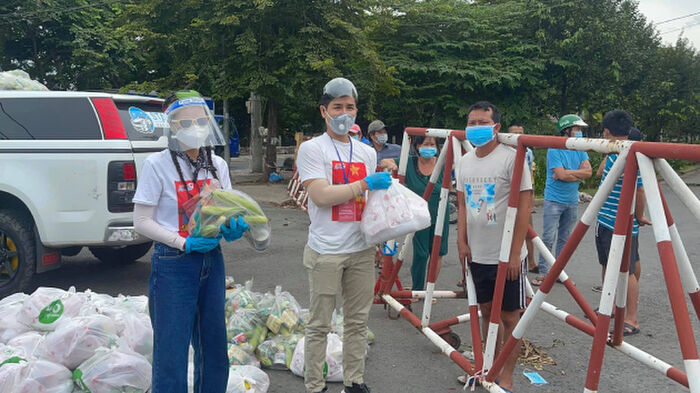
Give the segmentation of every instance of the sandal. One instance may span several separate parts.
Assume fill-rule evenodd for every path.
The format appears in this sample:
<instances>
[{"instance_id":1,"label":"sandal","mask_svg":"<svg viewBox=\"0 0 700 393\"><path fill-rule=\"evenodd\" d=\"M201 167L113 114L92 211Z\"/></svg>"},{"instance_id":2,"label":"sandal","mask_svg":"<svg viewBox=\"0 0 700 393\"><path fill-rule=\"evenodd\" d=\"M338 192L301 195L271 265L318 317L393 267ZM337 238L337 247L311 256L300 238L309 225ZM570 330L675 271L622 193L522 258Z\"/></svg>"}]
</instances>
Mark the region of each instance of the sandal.
<instances>
[{"instance_id":1,"label":"sandal","mask_svg":"<svg viewBox=\"0 0 700 393\"><path fill-rule=\"evenodd\" d=\"M640 333L640 329L626 322L624 324L623 332L623 336L627 336L634 335Z\"/></svg>"},{"instance_id":2,"label":"sandal","mask_svg":"<svg viewBox=\"0 0 700 393\"><path fill-rule=\"evenodd\" d=\"M540 286L543 282L545 278L545 276L541 274L538 274L532 281L531 279L531 284L534 286Z\"/></svg>"},{"instance_id":3,"label":"sandal","mask_svg":"<svg viewBox=\"0 0 700 393\"><path fill-rule=\"evenodd\" d=\"M457 287L464 288L466 288L466 285L464 280L462 279L460 279L457 284Z\"/></svg>"},{"instance_id":4,"label":"sandal","mask_svg":"<svg viewBox=\"0 0 700 393\"><path fill-rule=\"evenodd\" d=\"M539 273L539 267L537 266L535 266L531 268L527 271L531 273L537 273L535 274Z\"/></svg>"},{"instance_id":5,"label":"sandal","mask_svg":"<svg viewBox=\"0 0 700 393\"><path fill-rule=\"evenodd\" d=\"M602 286L594 286L590 289L594 292L602 293Z\"/></svg>"}]
</instances>

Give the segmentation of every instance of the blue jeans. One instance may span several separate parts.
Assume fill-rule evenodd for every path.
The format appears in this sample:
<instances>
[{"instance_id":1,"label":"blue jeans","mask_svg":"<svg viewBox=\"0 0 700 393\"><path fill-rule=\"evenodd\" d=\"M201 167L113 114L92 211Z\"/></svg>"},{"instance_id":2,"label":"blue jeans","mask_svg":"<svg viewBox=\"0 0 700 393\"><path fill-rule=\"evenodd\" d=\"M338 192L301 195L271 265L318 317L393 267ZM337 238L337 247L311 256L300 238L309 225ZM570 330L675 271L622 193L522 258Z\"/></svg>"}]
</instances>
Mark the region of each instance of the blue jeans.
<instances>
[{"instance_id":1,"label":"blue jeans","mask_svg":"<svg viewBox=\"0 0 700 393\"><path fill-rule=\"evenodd\" d=\"M189 254L156 242L152 258L152 267L149 283L149 310L154 333L154 344L152 370L152 386L151 393L187 393L187 372L189 345L194 346L194 393L225 393L228 379L229 362L227 354L227 346L224 305L225 297L225 273L222 253L219 247L207 253L193 253Z\"/></svg>"},{"instance_id":2,"label":"blue jeans","mask_svg":"<svg viewBox=\"0 0 700 393\"><path fill-rule=\"evenodd\" d=\"M552 201L544 200L543 232L541 237L546 247L551 251L556 237L556 249L555 258L559 255L570 235L572 229L577 219L577 204L564 204ZM549 266L542 255L540 255L538 266L540 274L547 274L549 270Z\"/></svg>"}]
</instances>

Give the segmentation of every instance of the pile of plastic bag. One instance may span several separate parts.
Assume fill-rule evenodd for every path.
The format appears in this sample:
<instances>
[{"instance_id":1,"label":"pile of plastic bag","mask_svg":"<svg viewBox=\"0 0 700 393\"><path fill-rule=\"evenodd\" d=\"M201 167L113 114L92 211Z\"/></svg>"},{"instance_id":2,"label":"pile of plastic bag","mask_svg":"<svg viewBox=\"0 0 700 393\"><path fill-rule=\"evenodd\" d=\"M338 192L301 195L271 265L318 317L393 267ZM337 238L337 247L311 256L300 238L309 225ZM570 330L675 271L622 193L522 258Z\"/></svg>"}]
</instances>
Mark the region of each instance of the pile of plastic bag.
<instances>
[{"instance_id":1,"label":"pile of plastic bag","mask_svg":"<svg viewBox=\"0 0 700 393\"><path fill-rule=\"evenodd\" d=\"M145 393L150 389L151 383L152 330L147 310L148 299L144 296L133 297L123 296L114 297L89 291L77 292L71 287L68 291L56 288L40 287L32 295L14 294L0 300L0 393L65 393L84 392L98 393L118 392Z\"/></svg>"},{"instance_id":2,"label":"pile of plastic bag","mask_svg":"<svg viewBox=\"0 0 700 393\"><path fill-rule=\"evenodd\" d=\"M41 287L30 295L14 294L0 300L0 393L109 393L114 392L147 393L151 386L153 335L148 309L148 299L144 296L111 296L90 291L76 292L72 286L69 290ZM290 293L277 286L273 292L262 293L254 292L252 281L237 286L228 278L233 287L226 292L226 315L228 350L230 366L227 393L266 393L270 384L269 376L261 369L291 370L296 375L303 376L304 364L304 331L309 315ZM343 318L341 313L334 313L327 349L325 376L329 381L342 381L342 352ZM191 392L193 386L193 371L190 370L188 381ZM368 328L367 332L369 344L375 337Z\"/></svg>"},{"instance_id":3,"label":"pile of plastic bag","mask_svg":"<svg viewBox=\"0 0 700 393\"><path fill-rule=\"evenodd\" d=\"M37 81L31 79L28 73L19 69L15 70L0 72L0 90L13 90L36 91L48 91L49 89L45 86Z\"/></svg>"}]
</instances>

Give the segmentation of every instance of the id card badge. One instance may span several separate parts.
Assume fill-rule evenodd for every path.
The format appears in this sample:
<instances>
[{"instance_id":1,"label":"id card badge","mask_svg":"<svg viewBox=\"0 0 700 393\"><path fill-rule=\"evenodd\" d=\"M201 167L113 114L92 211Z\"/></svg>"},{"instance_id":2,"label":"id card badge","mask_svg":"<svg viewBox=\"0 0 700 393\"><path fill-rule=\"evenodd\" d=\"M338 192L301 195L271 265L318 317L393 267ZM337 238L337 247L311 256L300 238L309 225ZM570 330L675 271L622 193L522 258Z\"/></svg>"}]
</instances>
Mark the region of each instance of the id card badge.
<instances>
[{"instance_id":1,"label":"id card badge","mask_svg":"<svg viewBox=\"0 0 700 393\"><path fill-rule=\"evenodd\" d=\"M361 221L362 214L366 201L365 195L360 195L342 204L336 205L332 207L332 221L337 222L357 222ZM351 163L336 161L332 161L332 180L333 184L346 184L343 170L345 170L347 175L348 183L366 178L366 168L364 163L353 162Z\"/></svg>"}]
</instances>

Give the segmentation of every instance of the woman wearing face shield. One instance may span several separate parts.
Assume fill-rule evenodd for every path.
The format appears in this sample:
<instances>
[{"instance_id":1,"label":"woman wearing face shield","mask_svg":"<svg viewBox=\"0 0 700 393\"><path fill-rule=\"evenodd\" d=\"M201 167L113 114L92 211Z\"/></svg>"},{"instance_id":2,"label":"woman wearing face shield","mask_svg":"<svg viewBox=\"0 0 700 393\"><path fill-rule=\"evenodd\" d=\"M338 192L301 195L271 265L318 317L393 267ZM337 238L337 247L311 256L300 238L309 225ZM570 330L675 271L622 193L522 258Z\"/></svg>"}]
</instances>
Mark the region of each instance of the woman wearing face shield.
<instances>
[{"instance_id":1,"label":"woman wearing face shield","mask_svg":"<svg viewBox=\"0 0 700 393\"><path fill-rule=\"evenodd\" d=\"M406 169L405 184L411 191L422 196L425 191L431 175L436 165L439 146L435 138L431 137L418 136L413 138L412 145L417 155L409 156L409 162ZM413 240L413 256L411 268L412 284L412 290L425 290L427 265L432 249L432 242L436 224L441 188L435 186L428 202L431 218L431 226L415 233ZM443 226L436 276L439 276L442 258L448 251L449 224L445 222ZM391 171L397 170L399 158L381 160L380 166ZM436 183L441 184L443 175L441 171ZM449 217L448 209L446 209L445 217Z\"/></svg>"},{"instance_id":2,"label":"woman wearing face shield","mask_svg":"<svg viewBox=\"0 0 700 393\"><path fill-rule=\"evenodd\" d=\"M326 392L323 368L332 314L336 306L336 296L342 293L344 318L343 375L346 393L370 393L363 379L365 354L367 349L366 328L373 297L374 277L374 245L366 242L360 230L360 222L368 190L387 189L391 183L389 172L375 173L376 155L373 149L348 135L357 114L357 92L352 82L344 78L335 78L325 85L318 110L325 123L325 133L301 144L297 158L297 166L302 183L310 196L308 210L310 221L308 240L304 251L303 264L309 274L310 292L310 315L305 334L305 384L307 393Z\"/></svg>"},{"instance_id":3,"label":"woman wearing face shield","mask_svg":"<svg viewBox=\"0 0 700 393\"><path fill-rule=\"evenodd\" d=\"M247 224L239 218L221 226L221 234L216 238L193 237L188 234L183 204L198 195L205 186L231 189L228 167L223 159L212 154L212 146L220 144L223 139L204 100L195 91L182 91L171 94L164 103L169 126L165 132L168 139L168 149L147 157L139 174L139 180L134 198L134 224L137 232L155 241L149 285L149 309L154 335L151 393L186 393L188 354L190 342L194 348L194 391L218 393L225 393L228 376L228 363L224 307L225 293L225 273L223 259L219 243L222 236L227 242L239 239L248 228Z\"/></svg>"}]
</instances>

